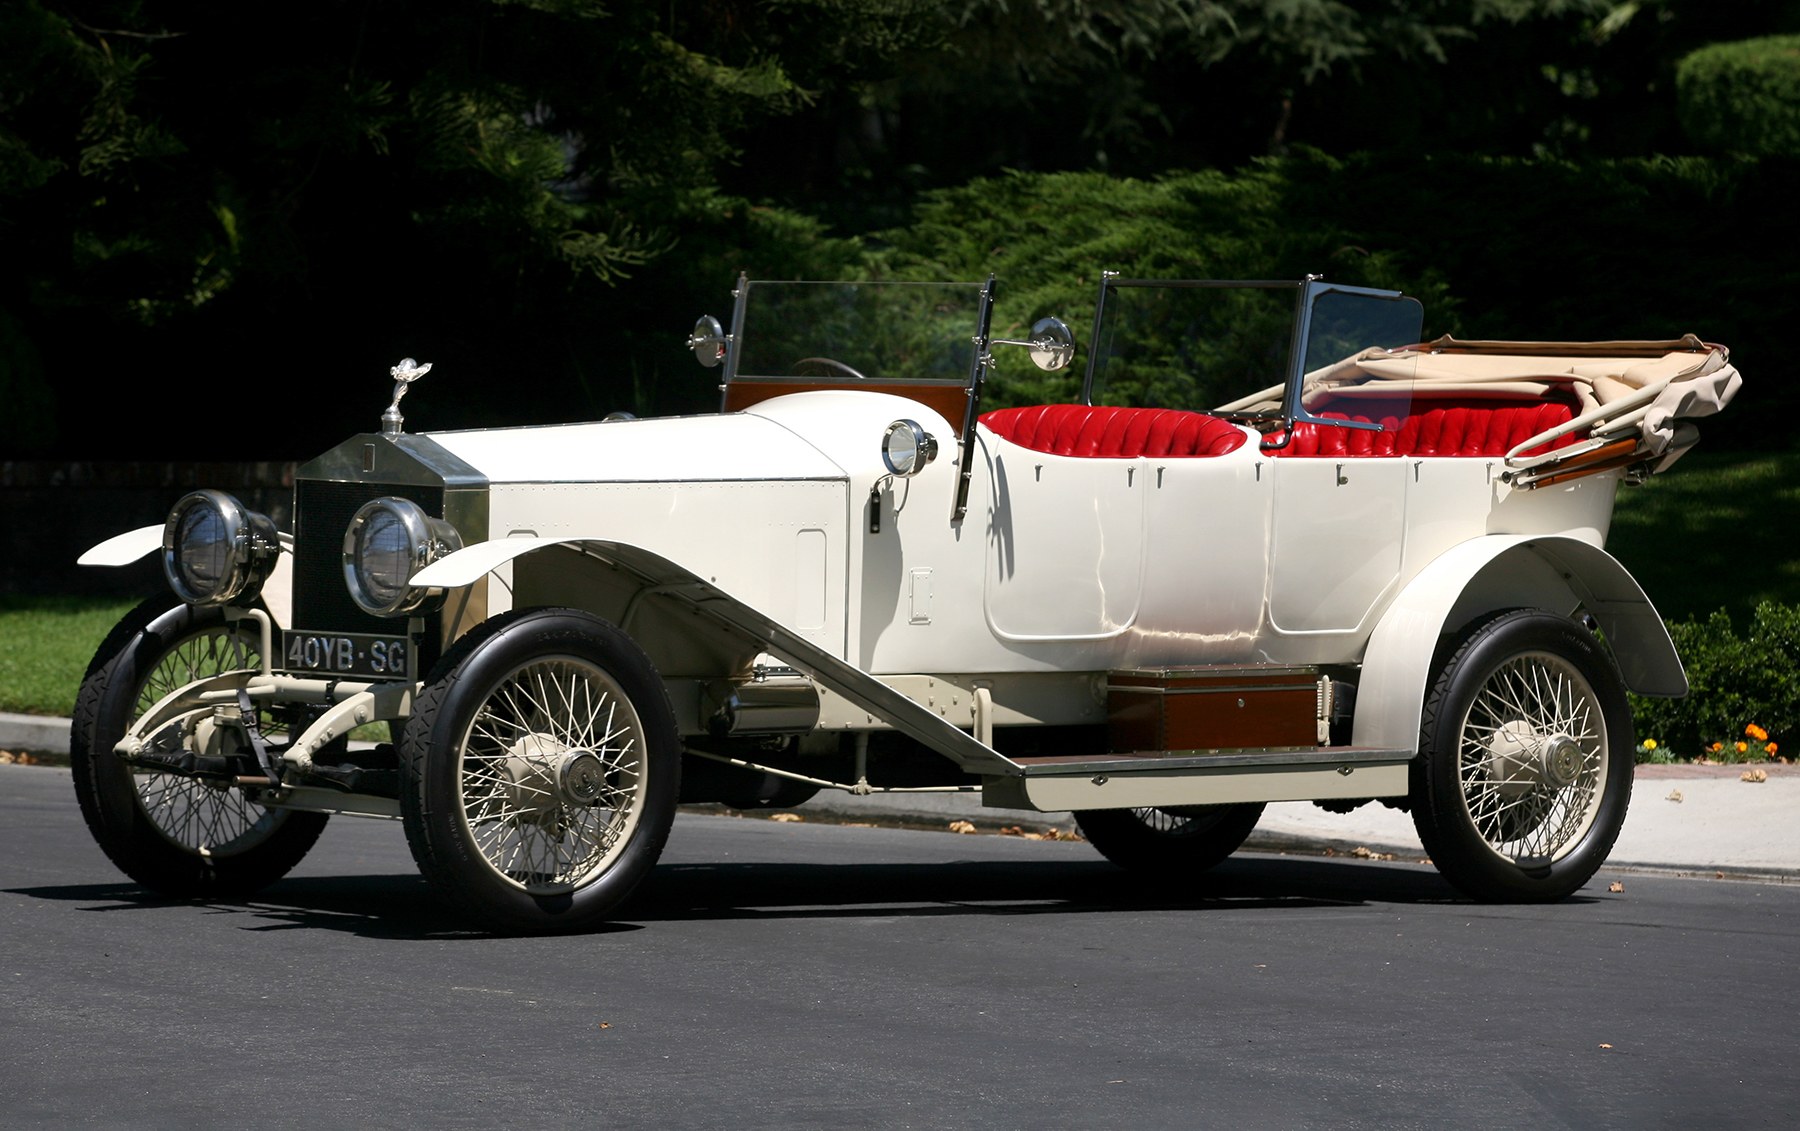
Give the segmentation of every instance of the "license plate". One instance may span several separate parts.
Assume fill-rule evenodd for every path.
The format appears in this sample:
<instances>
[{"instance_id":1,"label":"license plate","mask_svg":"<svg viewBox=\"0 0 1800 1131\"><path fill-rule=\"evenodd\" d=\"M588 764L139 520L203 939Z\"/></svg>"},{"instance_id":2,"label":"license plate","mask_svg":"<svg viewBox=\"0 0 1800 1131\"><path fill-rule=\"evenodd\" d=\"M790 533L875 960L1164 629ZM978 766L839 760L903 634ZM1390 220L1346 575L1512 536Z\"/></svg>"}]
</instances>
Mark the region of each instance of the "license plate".
<instances>
[{"instance_id":1,"label":"license plate","mask_svg":"<svg viewBox=\"0 0 1800 1131\"><path fill-rule=\"evenodd\" d=\"M284 635L283 666L286 670L389 678L404 677L409 674L410 644L406 637L390 637L362 634L320 634L288 630Z\"/></svg>"}]
</instances>

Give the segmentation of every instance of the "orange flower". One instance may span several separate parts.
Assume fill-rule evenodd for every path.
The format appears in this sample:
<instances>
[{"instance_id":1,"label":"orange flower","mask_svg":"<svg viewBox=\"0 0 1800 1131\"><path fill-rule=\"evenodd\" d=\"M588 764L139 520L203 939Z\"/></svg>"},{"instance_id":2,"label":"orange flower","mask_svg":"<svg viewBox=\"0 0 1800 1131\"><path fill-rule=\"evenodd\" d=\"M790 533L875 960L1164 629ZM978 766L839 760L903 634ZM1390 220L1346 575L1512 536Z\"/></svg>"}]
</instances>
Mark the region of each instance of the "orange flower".
<instances>
[{"instance_id":1,"label":"orange flower","mask_svg":"<svg viewBox=\"0 0 1800 1131\"><path fill-rule=\"evenodd\" d=\"M1778 752L1778 744L1770 741L1765 747L1765 753L1773 758Z\"/></svg>"},{"instance_id":2,"label":"orange flower","mask_svg":"<svg viewBox=\"0 0 1800 1131\"><path fill-rule=\"evenodd\" d=\"M1763 728L1753 723L1747 726L1744 733L1751 738L1759 742L1767 740L1768 736L1767 732Z\"/></svg>"},{"instance_id":3,"label":"orange flower","mask_svg":"<svg viewBox=\"0 0 1800 1131\"><path fill-rule=\"evenodd\" d=\"M1723 748L1723 744L1720 742L1714 742L1710 747L1710 751L1715 752L1720 752Z\"/></svg>"},{"instance_id":4,"label":"orange flower","mask_svg":"<svg viewBox=\"0 0 1800 1131\"><path fill-rule=\"evenodd\" d=\"M1740 741L1735 744L1735 747L1738 753L1745 753L1748 749L1747 743Z\"/></svg>"}]
</instances>

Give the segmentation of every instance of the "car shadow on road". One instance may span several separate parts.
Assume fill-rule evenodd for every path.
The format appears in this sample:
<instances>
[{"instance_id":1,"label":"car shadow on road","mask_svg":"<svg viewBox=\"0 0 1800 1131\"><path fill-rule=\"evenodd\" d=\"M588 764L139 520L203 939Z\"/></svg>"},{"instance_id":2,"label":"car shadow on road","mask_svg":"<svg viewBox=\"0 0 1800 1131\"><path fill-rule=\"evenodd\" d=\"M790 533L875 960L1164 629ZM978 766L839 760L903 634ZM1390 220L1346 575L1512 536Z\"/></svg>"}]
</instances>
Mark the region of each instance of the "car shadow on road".
<instances>
[{"instance_id":1,"label":"car shadow on road","mask_svg":"<svg viewBox=\"0 0 1800 1131\"><path fill-rule=\"evenodd\" d=\"M640 923L687 919L1021 915L1352 907L1373 903L1449 903L1462 899L1436 872L1427 869L1246 854L1206 872L1178 881L1134 875L1105 862L967 862L889 865L809 863L663 864L619 916Z\"/></svg>"},{"instance_id":2,"label":"car shadow on road","mask_svg":"<svg viewBox=\"0 0 1800 1131\"><path fill-rule=\"evenodd\" d=\"M1183 882L1138 877L1104 862L960 861L904 864L754 863L662 864L610 921L583 933L597 934L648 929L656 924L693 920L1055 915L1293 910L1365 907L1372 904L1436 905L1468 902L1434 871L1419 866L1245 853ZM245 900L182 901L157 897L127 883L8 889L7 894L83 904L82 910L99 913L199 910L209 915L242 915L244 931L329 930L382 939L485 939L495 935L471 927L415 874L290 877Z\"/></svg>"},{"instance_id":3,"label":"car shadow on road","mask_svg":"<svg viewBox=\"0 0 1800 1131\"><path fill-rule=\"evenodd\" d=\"M96 913L178 913L185 908L205 915L241 915L243 930L261 932L300 929L341 931L372 938L410 940L496 937L491 933L474 928L440 899L417 874L288 877L249 897L238 899L177 899L162 897L130 883L92 884L6 889L4 893L82 905L79 910ZM631 925L607 923L588 933L639 929Z\"/></svg>"}]
</instances>

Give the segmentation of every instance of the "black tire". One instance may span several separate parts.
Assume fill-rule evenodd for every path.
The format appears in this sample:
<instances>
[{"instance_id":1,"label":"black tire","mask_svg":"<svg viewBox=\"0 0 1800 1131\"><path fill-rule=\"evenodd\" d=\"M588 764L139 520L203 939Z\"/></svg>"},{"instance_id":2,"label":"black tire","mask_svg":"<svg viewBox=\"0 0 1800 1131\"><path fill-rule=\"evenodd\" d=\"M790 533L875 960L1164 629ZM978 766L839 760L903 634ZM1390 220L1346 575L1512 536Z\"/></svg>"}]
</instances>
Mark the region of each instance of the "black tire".
<instances>
[{"instance_id":1,"label":"black tire","mask_svg":"<svg viewBox=\"0 0 1800 1131\"><path fill-rule=\"evenodd\" d=\"M433 667L402 734L400 803L407 839L422 873L452 904L489 927L511 933L570 931L594 925L621 903L656 864L673 821L680 787L681 743L665 688L645 654L622 630L583 611L553 608L518 611L496 617L466 635Z\"/></svg>"},{"instance_id":2,"label":"black tire","mask_svg":"<svg viewBox=\"0 0 1800 1131\"><path fill-rule=\"evenodd\" d=\"M1421 841L1436 866L1454 886L1480 901L1535 902L1562 899L1583 886L1603 864L1625 820L1633 777L1632 722L1625 690L1611 657L1593 634L1572 619L1536 610L1516 608L1477 622L1455 640L1423 707L1420 754L1411 768L1411 806Z\"/></svg>"},{"instance_id":3,"label":"black tire","mask_svg":"<svg viewBox=\"0 0 1800 1131\"><path fill-rule=\"evenodd\" d=\"M328 819L325 815L262 807L247 800L242 792L174 774L133 770L112 752L133 722L169 691L203 676L257 665L260 659L254 631L229 628L220 610L192 608L167 595L141 604L115 627L97 651L79 692L71 729L71 771L79 806L92 835L112 862L135 881L162 894L184 898L239 897L261 889L289 872L316 842ZM265 733L278 729L266 722Z\"/></svg>"},{"instance_id":4,"label":"black tire","mask_svg":"<svg viewBox=\"0 0 1800 1131\"><path fill-rule=\"evenodd\" d=\"M1084 837L1110 861L1133 871L1175 879L1209 869L1232 855L1252 832L1264 809L1262 802L1223 805L1078 811L1073 814Z\"/></svg>"}]
</instances>

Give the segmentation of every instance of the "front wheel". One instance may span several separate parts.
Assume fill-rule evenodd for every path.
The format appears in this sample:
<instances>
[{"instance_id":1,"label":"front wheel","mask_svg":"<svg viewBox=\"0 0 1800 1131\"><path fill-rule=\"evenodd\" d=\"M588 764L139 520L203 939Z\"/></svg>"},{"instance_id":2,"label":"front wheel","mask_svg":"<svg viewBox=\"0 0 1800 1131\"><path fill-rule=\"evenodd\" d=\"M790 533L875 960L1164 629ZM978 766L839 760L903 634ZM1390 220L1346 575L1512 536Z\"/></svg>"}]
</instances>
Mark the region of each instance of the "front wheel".
<instances>
[{"instance_id":1,"label":"front wheel","mask_svg":"<svg viewBox=\"0 0 1800 1131\"><path fill-rule=\"evenodd\" d=\"M165 597L144 602L118 624L100 647L81 686L71 725L71 771L80 809L93 836L109 858L132 879L162 894L184 898L246 895L284 876L314 845L327 820L326 815L261 807L228 783L127 766L114 754L114 746L140 716L167 694L197 679L259 665L257 638L247 627L229 625L220 610L194 608ZM273 740L280 740L283 726L265 715L260 728Z\"/></svg>"},{"instance_id":2,"label":"front wheel","mask_svg":"<svg viewBox=\"0 0 1800 1131\"><path fill-rule=\"evenodd\" d=\"M1412 808L1421 841L1442 874L1465 893L1485 901L1546 901L1564 898L1586 884L1605 860L1625 820L1633 774L1631 717L1624 687L1611 659L1595 637L1572 619L1522 608L1502 613L1472 627L1456 642L1426 700L1422 719L1421 750L1412 770Z\"/></svg>"},{"instance_id":3,"label":"front wheel","mask_svg":"<svg viewBox=\"0 0 1800 1131\"><path fill-rule=\"evenodd\" d=\"M1233 854L1251 834L1265 808L1260 802L1223 805L1078 811L1073 815L1084 837L1110 861L1133 871L1176 879L1211 868Z\"/></svg>"},{"instance_id":4,"label":"front wheel","mask_svg":"<svg viewBox=\"0 0 1800 1131\"><path fill-rule=\"evenodd\" d=\"M574 609L537 609L500 615L467 635L433 668L403 732L401 744L401 811L410 848L425 877L458 907L492 928L511 932L569 931L595 924L625 899L656 863L672 825L679 792L681 745L668 695L648 659L629 636L609 623Z\"/></svg>"}]
</instances>

